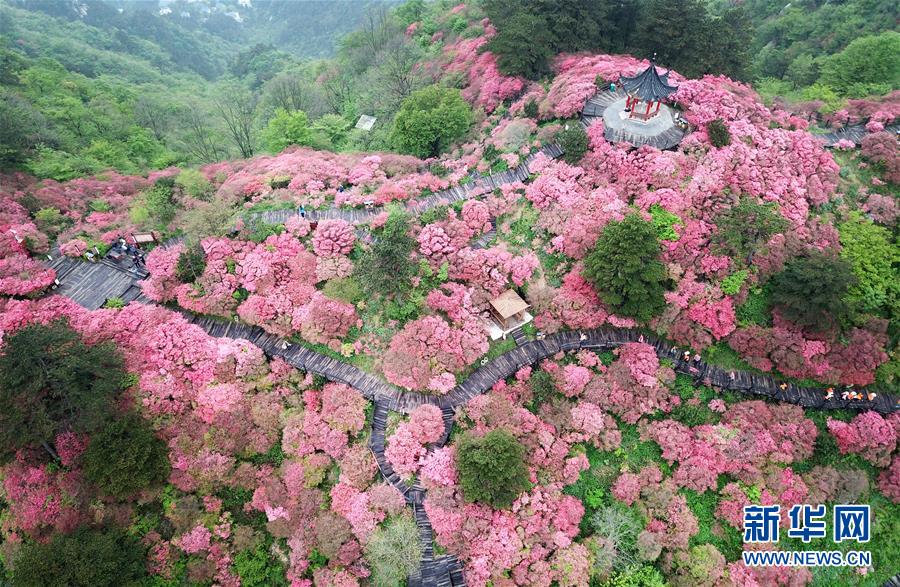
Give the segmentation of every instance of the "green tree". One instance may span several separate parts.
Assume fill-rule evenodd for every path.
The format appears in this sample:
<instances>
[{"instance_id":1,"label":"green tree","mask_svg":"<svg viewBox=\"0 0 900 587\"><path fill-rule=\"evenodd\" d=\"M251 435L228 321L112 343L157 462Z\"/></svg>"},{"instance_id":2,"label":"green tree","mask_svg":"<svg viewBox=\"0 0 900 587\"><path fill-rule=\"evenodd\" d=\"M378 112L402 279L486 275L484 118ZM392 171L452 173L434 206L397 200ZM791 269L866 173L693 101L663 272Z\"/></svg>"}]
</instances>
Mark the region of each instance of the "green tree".
<instances>
[{"instance_id":1,"label":"green tree","mask_svg":"<svg viewBox=\"0 0 900 587\"><path fill-rule=\"evenodd\" d=\"M83 456L83 468L86 478L96 484L104 493L116 497L127 497L145 488L162 482L167 478L169 471L168 451L165 443L157 437L144 419L137 414L130 414L112 421L99 432L93 435Z\"/></svg>"},{"instance_id":2,"label":"green tree","mask_svg":"<svg viewBox=\"0 0 900 587\"><path fill-rule=\"evenodd\" d=\"M415 241L410 235L410 224L408 215L399 210L395 209L390 212L387 220L371 249L363 257L362 263L357 264L357 271L361 273L360 281L365 289L371 293L385 295L400 295L410 291L412 277L416 274L417 266L410 257L415 247Z\"/></svg>"},{"instance_id":3,"label":"green tree","mask_svg":"<svg viewBox=\"0 0 900 587\"><path fill-rule=\"evenodd\" d=\"M822 66L821 82L837 91L843 96L858 97L876 93L884 93L900 86L900 32L888 31L881 34L858 38L852 42L842 51L828 58Z\"/></svg>"},{"instance_id":4,"label":"green tree","mask_svg":"<svg viewBox=\"0 0 900 587\"><path fill-rule=\"evenodd\" d=\"M108 419L112 400L121 389L125 374L122 360L110 342L87 346L65 321L59 320L46 325L29 325L6 337L0 357L0 457L7 456L21 448L41 445L55 458L56 453L52 446L55 436L64 431L91 433L101 428Z\"/></svg>"},{"instance_id":5,"label":"green tree","mask_svg":"<svg viewBox=\"0 0 900 587\"><path fill-rule=\"evenodd\" d=\"M519 495L530 487L528 470L525 461L525 448L514 436L502 429L494 429L480 438L468 433L460 439L457 448L457 464L462 491L466 501L486 503L498 509L508 508Z\"/></svg>"},{"instance_id":6,"label":"green tree","mask_svg":"<svg viewBox=\"0 0 900 587\"><path fill-rule=\"evenodd\" d=\"M137 541L120 530L112 529L90 529L82 528L70 534L56 534L49 543L27 542L12 562L11 585L15 587L105 587L138 586L146 577L144 550Z\"/></svg>"},{"instance_id":7,"label":"green tree","mask_svg":"<svg viewBox=\"0 0 900 587\"><path fill-rule=\"evenodd\" d=\"M270 551L264 544L260 544L253 550L245 550L238 553L234 558L234 567L235 571L241 579L241 585L247 587L281 587L287 585L284 566Z\"/></svg>"},{"instance_id":8,"label":"green tree","mask_svg":"<svg viewBox=\"0 0 900 587\"><path fill-rule=\"evenodd\" d=\"M421 555L418 527L410 515L401 515L394 518L374 532L365 548L366 558L372 566L372 581L374 585L389 587L405 585L408 577L419 570Z\"/></svg>"},{"instance_id":9,"label":"green tree","mask_svg":"<svg viewBox=\"0 0 900 587\"><path fill-rule=\"evenodd\" d=\"M819 330L825 330L841 324L850 312L850 307L846 300L851 287L855 286L857 282L849 263L843 259L813 249L803 256L792 259L786 263L783 270L770 279L771 291L771 301L786 318L800 325Z\"/></svg>"},{"instance_id":10,"label":"green tree","mask_svg":"<svg viewBox=\"0 0 900 587\"><path fill-rule=\"evenodd\" d=\"M497 56L498 67L502 73L535 80L550 72L549 61L553 54L554 38L542 17L522 11L514 14L505 22L488 44L489 49Z\"/></svg>"},{"instance_id":11,"label":"green tree","mask_svg":"<svg viewBox=\"0 0 900 587\"><path fill-rule=\"evenodd\" d=\"M713 146L720 148L731 144L731 136L729 131L723 120L720 117L711 121L707 125L707 133Z\"/></svg>"},{"instance_id":12,"label":"green tree","mask_svg":"<svg viewBox=\"0 0 900 587\"><path fill-rule=\"evenodd\" d=\"M646 222L637 213L630 213L620 222L612 221L606 225L592 251L585 257L584 277L594 284L602 300L617 314L636 318L645 321L659 314L665 307L664 291L665 267L659 259L660 247L656 229L652 222Z\"/></svg>"},{"instance_id":13,"label":"green tree","mask_svg":"<svg viewBox=\"0 0 900 587\"><path fill-rule=\"evenodd\" d=\"M577 122L573 122L566 125L564 129L557 134L557 139L564 152L562 157L564 161L572 165L576 165L584 156L588 149L589 143L587 135L581 124Z\"/></svg>"},{"instance_id":14,"label":"green tree","mask_svg":"<svg viewBox=\"0 0 900 587\"><path fill-rule=\"evenodd\" d=\"M178 208L173 189L174 185L174 179L166 177L157 180L153 187L145 193L145 202L146 208L152 218L161 226L166 226L172 221Z\"/></svg>"},{"instance_id":15,"label":"green tree","mask_svg":"<svg viewBox=\"0 0 900 587\"><path fill-rule=\"evenodd\" d=\"M206 265L205 253L201 245L197 243L193 245L186 247L178 258L175 274L176 278L183 283L191 283L196 281L204 272Z\"/></svg>"},{"instance_id":16,"label":"green tree","mask_svg":"<svg viewBox=\"0 0 900 587\"><path fill-rule=\"evenodd\" d=\"M749 265L753 256L769 239L772 235L786 231L790 223L778 212L774 204L759 204L754 197L746 196L739 199L738 204L723 212L716 220L717 230L711 240L717 252L728 255L737 261Z\"/></svg>"},{"instance_id":17,"label":"green tree","mask_svg":"<svg viewBox=\"0 0 900 587\"><path fill-rule=\"evenodd\" d=\"M404 100L400 109L395 118L391 139L398 149L402 152L424 158L438 155L466 133L474 120L470 107L462 98L459 90L432 85L417 91Z\"/></svg>"},{"instance_id":18,"label":"green tree","mask_svg":"<svg viewBox=\"0 0 900 587\"><path fill-rule=\"evenodd\" d=\"M263 130L262 138L267 150L273 153L278 153L288 146L293 145L309 145L312 138L312 132L309 126L309 121L305 112L299 110L290 112L279 108L269 121L267 127Z\"/></svg>"},{"instance_id":19,"label":"green tree","mask_svg":"<svg viewBox=\"0 0 900 587\"><path fill-rule=\"evenodd\" d=\"M862 311L877 313L889 318L900 316L900 245L888 229L877 225L863 217L858 213L853 213L848 220L838 226L841 246L841 257L850 263L857 280L856 284L849 288L849 300L858 305Z\"/></svg>"}]
</instances>

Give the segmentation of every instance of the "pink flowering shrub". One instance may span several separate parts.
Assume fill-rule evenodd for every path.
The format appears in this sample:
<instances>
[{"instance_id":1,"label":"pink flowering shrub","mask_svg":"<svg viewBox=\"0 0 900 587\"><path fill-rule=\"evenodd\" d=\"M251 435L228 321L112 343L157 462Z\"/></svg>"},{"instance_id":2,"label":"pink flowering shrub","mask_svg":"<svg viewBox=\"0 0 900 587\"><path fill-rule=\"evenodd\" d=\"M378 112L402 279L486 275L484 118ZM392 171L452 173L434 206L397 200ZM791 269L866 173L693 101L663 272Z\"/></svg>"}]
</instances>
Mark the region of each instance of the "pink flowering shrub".
<instances>
[{"instance_id":1,"label":"pink flowering shrub","mask_svg":"<svg viewBox=\"0 0 900 587\"><path fill-rule=\"evenodd\" d=\"M325 220L319 223L314 232L312 240L312 244L316 254L324 257L341 255L345 255L351 252L355 238L353 228L348 222L338 219L332 220Z\"/></svg>"},{"instance_id":2,"label":"pink flowering shrub","mask_svg":"<svg viewBox=\"0 0 900 587\"><path fill-rule=\"evenodd\" d=\"M84 240L76 238L68 241L60 245L60 252L66 256L75 257L81 257L88 249L88 245Z\"/></svg>"},{"instance_id":3,"label":"pink flowering shrub","mask_svg":"<svg viewBox=\"0 0 900 587\"><path fill-rule=\"evenodd\" d=\"M883 494L896 504L900 502L900 456L894 456L889 467L880 473L878 480L878 488Z\"/></svg>"},{"instance_id":4,"label":"pink flowering shrub","mask_svg":"<svg viewBox=\"0 0 900 587\"><path fill-rule=\"evenodd\" d=\"M392 383L408 389L429 390L440 393L448 392L447 380L455 372L463 369L487 351L486 332L473 307L469 290L458 284L446 284L439 290L434 290L427 296L427 305L434 310L445 313L447 319L434 315L429 315L407 323L392 339L382 364L385 377Z\"/></svg>"},{"instance_id":5,"label":"pink flowering shrub","mask_svg":"<svg viewBox=\"0 0 900 587\"><path fill-rule=\"evenodd\" d=\"M57 273L34 259L23 254L0 258L0 295L17 296L32 296L38 294L53 284Z\"/></svg>"},{"instance_id":6,"label":"pink flowering shrub","mask_svg":"<svg viewBox=\"0 0 900 587\"><path fill-rule=\"evenodd\" d=\"M833 435L842 454L850 453L857 454L874 465L880 467L887 467L891 460L891 456L897 446L897 428L891 421L900 419L895 415L887 419L875 412L867 411L856 416L848 423L833 419L827 421L828 430Z\"/></svg>"}]
</instances>

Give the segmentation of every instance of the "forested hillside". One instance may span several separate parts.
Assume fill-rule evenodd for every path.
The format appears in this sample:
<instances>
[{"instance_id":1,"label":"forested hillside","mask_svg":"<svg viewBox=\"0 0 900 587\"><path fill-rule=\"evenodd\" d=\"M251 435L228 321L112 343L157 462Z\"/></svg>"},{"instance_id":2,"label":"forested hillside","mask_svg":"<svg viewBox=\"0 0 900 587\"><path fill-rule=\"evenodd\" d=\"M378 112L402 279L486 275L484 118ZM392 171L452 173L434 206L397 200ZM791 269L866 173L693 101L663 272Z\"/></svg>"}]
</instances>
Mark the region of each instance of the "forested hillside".
<instances>
[{"instance_id":1,"label":"forested hillside","mask_svg":"<svg viewBox=\"0 0 900 587\"><path fill-rule=\"evenodd\" d=\"M241 157L295 142L336 151L360 149L405 150L391 135L393 118L405 97L441 77L449 87L460 82L434 68L435 57L448 50L444 31L474 40L485 33L478 17L489 17L493 34L485 46L464 43L465 50L492 51L501 73L539 80L548 76L557 53L584 51L656 55L659 63L691 76L713 73L753 82L766 99L780 97L809 104L796 107L826 114L840 110L847 99L883 94L900 85L900 33L889 31L898 18L894 4L883 0L854 0L838 5L778 7L766 2L704 4L699 0L562 0L484 0L469 7L478 18L467 22L446 2L253 2L124 2L108 0L15 0L0 6L0 121L0 166L25 170L41 178L68 179L112 168L127 173ZM379 118L372 132L351 131L361 113Z\"/></svg>"},{"instance_id":2,"label":"forested hillside","mask_svg":"<svg viewBox=\"0 0 900 587\"><path fill-rule=\"evenodd\" d=\"M900 551L900 103L897 34L887 22L833 35L825 4L810 13L822 30L795 30L775 44L758 36L794 12L766 5L709 5L699 0L411 0L395 6L362 3L364 17L327 58L305 59L298 47L316 42L280 3L240 1L144 3L48 0L0 5L0 147L0 336L0 586L293 587L878 587L895 582ZM840 566L755 566L743 554L761 549L781 555L824 550L832 561L862 549L872 555ZM760 71L755 43L801 53L818 62L806 79ZM789 511L834 525L844 505L865 505L870 524L846 518L847 540L805 536ZM766 508L768 536L748 540L748 506ZM376 119L370 129L354 128L363 113ZM321 11L323 28L339 11L331 5Z\"/></svg>"}]
</instances>

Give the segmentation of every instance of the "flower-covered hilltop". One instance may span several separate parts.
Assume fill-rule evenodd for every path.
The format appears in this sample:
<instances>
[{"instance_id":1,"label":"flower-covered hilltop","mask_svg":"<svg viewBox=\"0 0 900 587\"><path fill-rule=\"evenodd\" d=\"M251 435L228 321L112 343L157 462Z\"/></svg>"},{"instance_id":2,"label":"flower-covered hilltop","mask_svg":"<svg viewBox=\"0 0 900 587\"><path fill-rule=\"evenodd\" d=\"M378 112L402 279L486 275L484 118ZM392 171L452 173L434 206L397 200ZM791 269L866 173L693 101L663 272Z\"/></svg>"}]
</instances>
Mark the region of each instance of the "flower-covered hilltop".
<instances>
[{"instance_id":1,"label":"flower-covered hilltop","mask_svg":"<svg viewBox=\"0 0 900 587\"><path fill-rule=\"evenodd\" d=\"M378 127L354 129L354 146L378 145L379 151L318 150L303 132L271 154L131 177L114 173L60 182L10 174L0 185L0 490L0 576L38 585L43 573L79 572L101 586L104 574L159 584L335 586L401 585L411 577L463 573L468 586L661 585L719 587L882 584L900 555L900 414L856 409L897 388L898 218L897 92L879 100L852 100L825 122L862 124L864 139L816 137L804 105L768 108L751 87L723 76L693 77L634 57L580 52L548 56L542 82L508 74L500 33L477 4L417 10L412 2L388 63L408 65L415 78L367 76L367 84L402 85L389 141ZM744 549L806 550L810 546L787 536L790 506L852 504L872 506L872 567L829 569L747 567L740 561ZM726 372L763 374L848 399L849 409L825 412L705 387L646 342L651 335ZM522 367L522 342L601 327L642 331L614 350L562 350ZM649 119L659 103L672 148L631 145L597 110L608 103ZM140 287L142 303L100 298L90 311L50 288L104 273ZM780 504L782 540L770 545L743 544L743 507ZM253 326L286 341L268 357L249 341L209 335L191 319L217 332L230 322ZM119 241L150 232L146 263L96 259ZM624 96L634 78L653 74L668 83L664 98ZM333 102L345 100L340 72L324 65L317 78ZM286 363L300 347L310 351L309 374Z\"/></svg>"}]
</instances>

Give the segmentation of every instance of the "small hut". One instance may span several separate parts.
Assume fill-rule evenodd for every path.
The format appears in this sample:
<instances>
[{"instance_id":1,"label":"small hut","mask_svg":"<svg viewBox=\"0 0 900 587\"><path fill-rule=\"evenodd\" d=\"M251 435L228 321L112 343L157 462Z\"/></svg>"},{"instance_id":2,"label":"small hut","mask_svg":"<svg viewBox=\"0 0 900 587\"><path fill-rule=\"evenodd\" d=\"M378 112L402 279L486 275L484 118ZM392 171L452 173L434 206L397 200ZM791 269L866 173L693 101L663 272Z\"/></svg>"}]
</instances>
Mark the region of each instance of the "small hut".
<instances>
[{"instance_id":1,"label":"small hut","mask_svg":"<svg viewBox=\"0 0 900 587\"><path fill-rule=\"evenodd\" d=\"M646 69L633 77L620 77L619 81L627 94L626 107L630 118L637 118L644 121L651 119L659 113L661 102L666 99L678 88L669 84L668 79L669 72L660 75L655 65L655 55Z\"/></svg>"},{"instance_id":2,"label":"small hut","mask_svg":"<svg viewBox=\"0 0 900 587\"><path fill-rule=\"evenodd\" d=\"M153 232L145 232L141 233L131 233L132 240L137 246L143 245L147 245L158 242L156 237Z\"/></svg>"},{"instance_id":3,"label":"small hut","mask_svg":"<svg viewBox=\"0 0 900 587\"><path fill-rule=\"evenodd\" d=\"M531 317L526 311L531 307L514 290L509 289L496 298L490 301L490 314L492 319L504 334L529 321Z\"/></svg>"}]
</instances>

